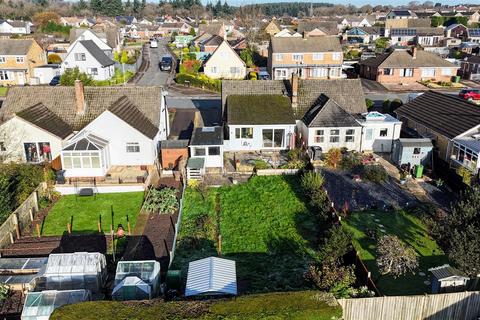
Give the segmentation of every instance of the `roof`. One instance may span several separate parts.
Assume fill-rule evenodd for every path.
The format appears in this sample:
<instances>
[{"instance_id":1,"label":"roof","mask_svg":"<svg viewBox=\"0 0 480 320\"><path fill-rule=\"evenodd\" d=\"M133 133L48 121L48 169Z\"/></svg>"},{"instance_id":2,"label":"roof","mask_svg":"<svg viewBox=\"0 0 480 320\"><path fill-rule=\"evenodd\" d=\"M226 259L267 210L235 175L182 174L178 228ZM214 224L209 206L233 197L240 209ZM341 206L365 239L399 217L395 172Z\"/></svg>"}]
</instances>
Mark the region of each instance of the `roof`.
<instances>
[{"instance_id":1,"label":"roof","mask_svg":"<svg viewBox=\"0 0 480 320\"><path fill-rule=\"evenodd\" d=\"M11 39L8 39L4 40L0 40L0 55L26 55L28 52L34 41L34 40L30 39L26 40Z\"/></svg>"},{"instance_id":2,"label":"roof","mask_svg":"<svg viewBox=\"0 0 480 320\"><path fill-rule=\"evenodd\" d=\"M341 52L342 50L338 37L334 36L326 36L321 38L321 42L317 37L309 37L303 38L297 37L283 37L271 38L270 42L270 46L273 53L295 53L318 52L326 52L330 51L337 52Z\"/></svg>"},{"instance_id":3,"label":"roof","mask_svg":"<svg viewBox=\"0 0 480 320\"><path fill-rule=\"evenodd\" d=\"M67 151L95 151L102 150L110 143L106 140L88 132L81 132L72 138L68 145L64 146L62 150Z\"/></svg>"},{"instance_id":4,"label":"roof","mask_svg":"<svg viewBox=\"0 0 480 320\"><path fill-rule=\"evenodd\" d=\"M220 294L237 295L237 289L236 268L235 261L214 257L207 258L190 262L188 270L185 296L192 296L206 294Z\"/></svg>"},{"instance_id":5,"label":"roof","mask_svg":"<svg viewBox=\"0 0 480 320\"><path fill-rule=\"evenodd\" d=\"M471 56L467 58L466 61L470 63L473 63L480 64L480 56Z\"/></svg>"},{"instance_id":6,"label":"roof","mask_svg":"<svg viewBox=\"0 0 480 320\"><path fill-rule=\"evenodd\" d=\"M192 136L190 140L190 145L196 145L194 146L203 145L223 145L223 128L219 126L214 127L205 127L195 128L193 131Z\"/></svg>"},{"instance_id":7,"label":"roof","mask_svg":"<svg viewBox=\"0 0 480 320\"><path fill-rule=\"evenodd\" d=\"M207 46L219 46L224 40L224 38L217 35L212 35L211 37L204 41L202 41L202 45Z\"/></svg>"},{"instance_id":8,"label":"roof","mask_svg":"<svg viewBox=\"0 0 480 320\"><path fill-rule=\"evenodd\" d=\"M189 158L187 162L187 168L194 169L203 169L204 167L205 159L202 157L198 158Z\"/></svg>"},{"instance_id":9,"label":"roof","mask_svg":"<svg viewBox=\"0 0 480 320\"><path fill-rule=\"evenodd\" d=\"M428 18L422 19L424 18L419 18L421 19L408 19L407 22L407 27L410 28L427 27L431 27L431 20Z\"/></svg>"},{"instance_id":10,"label":"roof","mask_svg":"<svg viewBox=\"0 0 480 320\"><path fill-rule=\"evenodd\" d=\"M452 24L448 26L445 29L445 31L451 30L455 28L460 27L467 29L463 24Z\"/></svg>"},{"instance_id":11,"label":"roof","mask_svg":"<svg viewBox=\"0 0 480 320\"><path fill-rule=\"evenodd\" d=\"M302 120L308 127L360 127L360 124L356 121L354 117L347 112L342 108L332 99L323 94L319 98L316 105L313 106L305 115Z\"/></svg>"},{"instance_id":12,"label":"roof","mask_svg":"<svg viewBox=\"0 0 480 320\"><path fill-rule=\"evenodd\" d=\"M466 277L464 273L457 269L452 267L448 264L446 264L441 266L433 268L428 269L434 276L436 279L440 280L456 276L457 277L463 277L468 279L468 277Z\"/></svg>"},{"instance_id":13,"label":"roof","mask_svg":"<svg viewBox=\"0 0 480 320\"><path fill-rule=\"evenodd\" d=\"M54 113L46 107L42 103L38 103L17 113L16 116L17 116L27 121L48 132L53 134L62 139L64 139L70 135L73 132L70 126Z\"/></svg>"},{"instance_id":14,"label":"roof","mask_svg":"<svg viewBox=\"0 0 480 320\"><path fill-rule=\"evenodd\" d=\"M415 13L409 10L392 10L389 12L394 14L392 15L399 16L410 16L415 17L416 15Z\"/></svg>"},{"instance_id":15,"label":"roof","mask_svg":"<svg viewBox=\"0 0 480 320\"><path fill-rule=\"evenodd\" d=\"M462 99L433 91L428 91L404 105L398 108L395 112L400 116L404 116L411 120L421 124L446 137L452 139L461 134L479 125L480 125L480 109L474 105Z\"/></svg>"},{"instance_id":16,"label":"roof","mask_svg":"<svg viewBox=\"0 0 480 320\"><path fill-rule=\"evenodd\" d=\"M83 40L78 42L83 45L85 48L101 65L103 67L109 66L115 64L115 62L106 55L103 50L102 50L97 46L93 40Z\"/></svg>"},{"instance_id":17,"label":"roof","mask_svg":"<svg viewBox=\"0 0 480 320\"><path fill-rule=\"evenodd\" d=\"M213 35L222 35L224 30L224 25L221 23L211 23L209 24L200 24L199 27L198 34L202 34L205 33Z\"/></svg>"},{"instance_id":18,"label":"roof","mask_svg":"<svg viewBox=\"0 0 480 320\"><path fill-rule=\"evenodd\" d=\"M468 37L480 37L480 28L469 28L468 31Z\"/></svg>"},{"instance_id":19,"label":"roof","mask_svg":"<svg viewBox=\"0 0 480 320\"><path fill-rule=\"evenodd\" d=\"M290 100L287 96L270 94L266 94L262 95L230 95L227 99L227 121L229 125L261 125L284 124L295 124L295 120Z\"/></svg>"},{"instance_id":20,"label":"roof","mask_svg":"<svg viewBox=\"0 0 480 320\"><path fill-rule=\"evenodd\" d=\"M297 32L301 33L305 32L309 32L315 29L318 29L324 31L328 34L329 34L333 35L338 34L337 23L336 21L312 21L306 20L308 21L301 21L298 23Z\"/></svg>"},{"instance_id":21,"label":"roof","mask_svg":"<svg viewBox=\"0 0 480 320\"><path fill-rule=\"evenodd\" d=\"M426 138L402 138L398 140L403 147L429 147L433 148L433 145L430 139Z\"/></svg>"},{"instance_id":22,"label":"roof","mask_svg":"<svg viewBox=\"0 0 480 320\"><path fill-rule=\"evenodd\" d=\"M144 115L139 110L126 96L122 96L115 102L111 106L108 110L121 119L150 139L152 139L156 136L158 132L158 128Z\"/></svg>"},{"instance_id":23,"label":"roof","mask_svg":"<svg viewBox=\"0 0 480 320\"><path fill-rule=\"evenodd\" d=\"M393 68L399 68L408 67L412 68L427 67L456 67L455 65L447 61L435 54L422 50L417 49L416 58L413 58L411 50L402 50L398 49L389 53L383 54L361 61L360 64L372 67Z\"/></svg>"},{"instance_id":24,"label":"roof","mask_svg":"<svg viewBox=\"0 0 480 320\"><path fill-rule=\"evenodd\" d=\"M8 21L3 21L9 24L13 27L18 28L26 27L27 23L27 22L19 20L12 20Z\"/></svg>"}]
</instances>

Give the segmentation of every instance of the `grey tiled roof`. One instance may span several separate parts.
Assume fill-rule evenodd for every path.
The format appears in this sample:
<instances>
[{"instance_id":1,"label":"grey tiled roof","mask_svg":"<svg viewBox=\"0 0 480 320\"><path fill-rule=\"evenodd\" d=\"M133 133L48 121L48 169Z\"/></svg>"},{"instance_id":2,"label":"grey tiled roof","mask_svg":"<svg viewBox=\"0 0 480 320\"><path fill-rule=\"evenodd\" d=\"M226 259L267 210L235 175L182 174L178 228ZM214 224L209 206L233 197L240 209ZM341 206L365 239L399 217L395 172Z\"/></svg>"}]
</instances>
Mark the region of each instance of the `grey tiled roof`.
<instances>
[{"instance_id":1,"label":"grey tiled roof","mask_svg":"<svg viewBox=\"0 0 480 320\"><path fill-rule=\"evenodd\" d=\"M72 132L71 127L60 118L41 103L38 104L23 110L15 115L27 121L44 130L53 134L62 139L64 139L69 136Z\"/></svg>"},{"instance_id":2,"label":"grey tiled roof","mask_svg":"<svg viewBox=\"0 0 480 320\"><path fill-rule=\"evenodd\" d=\"M319 98L316 105L311 108L305 115L302 120L308 127L360 127L360 124L356 121L354 117L347 112L342 108L332 99L323 94Z\"/></svg>"},{"instance_id":3,"label":"grey tiled roof","mask_svg":"<svg viewBox=\"0 0 480 320\"><path fill-rule=\"evenodd\" d=\"M103 67L109 66L115 64L115 63L116 62L111 59L96 45L94 41L90 40L83 40L78 42L83 45L85 48L101 65Z\"/></svg>"},{"instance_id":4,"label":"grey tiled roof","mask_svg":"<svg viewBox=\"0 0 480 320\"><path fill-rule=\"evenodd\" d=\"M316 28L326 32L327 34L331 34L332 35L338 34L337 23L336 21L300 21L297 28L297 32L301 33L305 32L309 32L315 29Z\"/></svg>"},{"instance_id":5,"label":"grey tiled roof","mask_svg":"<svg viewBox=\"0 0 480 320\"><path fill-rule=\"evenodd\" d=\"M0 40L0 55L26 55L28 52L34 41L30 39L26 40L8 39L4 40Z\"/></svg>"},{"instance_id":6,"label":"grey tiled roof","mask_svg":"<svg viewBox=\"0 0 480 320\"><path fill-rule=\"evenodd\" d=\"M139 110L126 96L122 96L107 109L121 119L127 123L132 127L136 129L147 137L151 139L155 137L158 132L158 128L144 115Z\"/></svg>"},{"instance_id":7,"label":"grey tiled roof","mask_svg":"<svg viewBox=\"0 0 480 320\"><path fill-rule=\"evenodd\" d=\"M73 87L67 87L63 86L51 87L29 86L31 87L11 87L8 92L6 99L0 111L0 123L10 119L14 114L31 107L39 103L41 103L65 122L75 131L79 131L103 112L108 109L121 97L126 96L150 122L158 126L160 117L160 111L161 87L132 87L128 86L116 87L84 87L85 94L86 110L83 114L77 114L76 109L75 91Z\"/></svg>"},{"instance_id":8,"label":"grey tiled roof","mask_svg":"<svg viewBox=\"0 0 480 320\"><path fill-rule=\"evenodd\" d=\"M320 52L341 52L342 48L338 37L334 36L325 36L320 39L316 37L309 37L305 38L301 37L277 37L271 38L270 43L270 50L274 53L297 53Z\"/></svg>"},{"instance_id":9,"label":"grey tiled roof","mask_svg":"<svg viewBox=\"0 0 480 320\"><path fill-rule=\"evenodd\" d=\"M190 141L190 145L223 145L223 128L219 126L214 127L207 127L195 128L193 131L192 136Z\"/></svg>"}]
</instances>

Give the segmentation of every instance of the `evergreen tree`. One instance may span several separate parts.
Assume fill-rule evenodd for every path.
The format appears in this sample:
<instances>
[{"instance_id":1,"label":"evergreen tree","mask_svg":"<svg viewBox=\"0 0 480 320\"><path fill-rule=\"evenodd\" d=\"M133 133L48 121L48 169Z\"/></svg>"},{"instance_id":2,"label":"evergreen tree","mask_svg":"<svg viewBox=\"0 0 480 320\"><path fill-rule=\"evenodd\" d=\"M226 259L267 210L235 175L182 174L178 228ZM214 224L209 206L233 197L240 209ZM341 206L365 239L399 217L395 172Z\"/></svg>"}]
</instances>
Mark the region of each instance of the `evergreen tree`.
<instances>
[{"instance_id":1,"label":"evergreen tree","mask_svg":"<svg viewBox=\"0 0 480 320\"><path fill-rule=\"evenodd\" d=\"M141 10L145 9L146 5L146 0L142 0L141 5Z\"/></svg>"},{"instance_id":2,"label":"evergreen tree","mask_svg":"<svg viewBox=\"0 0 480 320\"><path fill-rule=\"evenodd\" d=\"M88 6L85 0L79 0L78 4L77 6L79 10L84 10L88 8Z\"/></svg>"},{"instance_id":3,"label":"evergreen tree","mask_svg":"<svg viewBox=\"0 0 480 320\"><path fill-rule=\"evenodd\" d=\"M218 0L214 7L213 8L213 15L215 16L219 16L222 12L223 7L221 2L222 1Z\"/></svg>"},{"instance_id":4,"label":"evergreen tree","mask_svg":"<svg viewBox=\"0 0 480 320\"><path fill-rule=\"evenodd\" d=\"M132 6L132 4L130 0L126 0L128 1L125 3L125 10L126 12L130 12L130 10Z\"/></svg>"},{"instance_id":5,"label":"evergreen tree","mask_svg":"<svg viewBox=\"0 0 480 320\"><path fill-rule=\"evenodd\" d=\"M92 13L96 14L102 13L102 0L91 0L90 3L90 9L94 12Z\"/></svg>"},{"instance_id":6,"label":"evergreen tree","mask_svg":"<svg viewBox=\"0 0 480 320\"><path fill-rule=\"evenodd\" d=\"M139 13L141 9L141 5L139 1L140 0L133 0L133 11L136 15L137 14Z\"/></svg>"}]
</instances>

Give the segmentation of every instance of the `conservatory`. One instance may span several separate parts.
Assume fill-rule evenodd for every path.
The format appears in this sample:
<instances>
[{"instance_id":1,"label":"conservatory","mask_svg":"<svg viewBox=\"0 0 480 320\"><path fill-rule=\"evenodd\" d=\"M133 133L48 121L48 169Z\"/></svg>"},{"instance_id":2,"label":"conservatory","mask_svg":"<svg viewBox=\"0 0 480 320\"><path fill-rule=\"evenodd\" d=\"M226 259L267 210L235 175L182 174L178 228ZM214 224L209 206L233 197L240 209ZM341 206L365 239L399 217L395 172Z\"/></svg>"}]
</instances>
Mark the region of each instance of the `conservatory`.
<instances>
[{"instance_id":1,"label":"conservatory","mask_svg":"<svg viewBox=\"0 0 480 320\"><path fill-rule=\"evenodd\" d=\"M108 141L90 133L85 132L75 137L62 149L61 153L62 167L65 171L65 177L81 177L104 176L107 172L110 166L110 161L108 149Z\"/></svg>"},{"instance_id":2,"label":"conservatory","mask_svg":"<svg viewBox=\"0 0 480 320\"><path fill-rule=\"evenodd\" d=\"M48 320L55 309L64 305L88 301L92 299L88 290L69 290L65 291L47 290L49 291L35 292L29 292L26 296L23 309L21 316L21 320Z\"/></svg>"},{"instance_id":3,"label":"conservatory","mask_svg":"<svg viewBox=\"0 0 480 320\"><path fill-rule=\"evenodd\" d=\"M113 291L112 295L115 300L139 300L150 299L158 294L159 290L160 263L154 260L148 260L144 261L120 261L117 265Z\"/></svg>"},{"instance_id":4,"label":"conservatory","mask_svg":"<svg viewBox=\"0 0 480 320\"><path fill-rule=\"evenodd\" d=\"M44 283L45 290L65 290L84 289L89 290L94 294L100 293L105 283L107 274L106 265L106 260L104 255L100 253L95 253L79 252L77 253L55 254L50 255L44 272L39 274L41 279L36 283Z\"/></svg>"}]
</instances>

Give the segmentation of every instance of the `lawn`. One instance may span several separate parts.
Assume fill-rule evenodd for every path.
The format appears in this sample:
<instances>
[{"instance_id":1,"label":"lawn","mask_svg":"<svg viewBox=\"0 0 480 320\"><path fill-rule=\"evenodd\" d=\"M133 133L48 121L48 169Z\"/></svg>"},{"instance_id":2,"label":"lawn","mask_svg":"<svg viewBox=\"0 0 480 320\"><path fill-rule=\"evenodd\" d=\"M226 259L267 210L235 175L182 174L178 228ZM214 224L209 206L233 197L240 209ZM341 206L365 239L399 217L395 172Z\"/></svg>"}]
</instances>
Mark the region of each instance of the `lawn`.
<instances>
[{"instance_id":1,"label":"lawn","mask_svg":"<svg viewBox=\"0 0 480 320\"><path fill-rule=\"evenodd\" d=\"M114 219L114 229L118 224L122 224L127 231L127 214L129 219L132 231L134 227L143 201L144 192L129 192L123 193L97 194L96 198L94 197L77 197L74 195L68 195L61 197L59 201L52 207L44 221L42 232L43 235L61 235L67 230L67 226L73 214L73 233L94 233L98 232L98 223L100 214L102 221L102 231L109 232L112 221L111 214L111 208L113 205Z\"/></svg>"},{"instance_id":2,"label":"lawn","mask_svg":"<svg viewBox=\"0 0 480 320\"><path fill-rule=\"evenodd\" d=\"M8 89L7 87L0 87L0 97L5 97L7 93Z\"/></svg>"},{"instance_id":3,"label":"lawn","mask_svg":"<svg viewBox=\"0 0 480 320\"><path fill-rule=\"evenodd\" d=\"M221 240L221 252L223 256L237 261L237 272L240 290L244 292L274 291L305 288L303 274L308 264L316 257L314 248L318 245L319 226L315 217L306 205L298 176L258 176L250 179L248 183L207 189L203 194L190 188L186 189L182 218L173 268L186 270L190 261L218 254L219 244L217 240L217 221L219 221ZM215 212L217 194L220 202L220 215L217 220Z\"/></svg>"},{"instance_id":4,"label":"lawn","mask_svg":"<svg viewBox=\"0 0 480 320\"><path fill-rule=\"evenodd\" d=\"M352 231L354 238L354 246L367 267L372 273L372 277L382 294L389 295L418 294L427 293L431 292L430 286L423 282L429 280L429 268L449 262L442 250L433 239L429 236L426 228L417 216L401 211L386 212L380 211L367 211L353 213L343 222L343 226ZM383 225L386 234L392 234L397 236L404 242L415 249L419 257L419 267L414 275L410 273L396 279L390 276L380 276L375 263L376 253L376 241L365 234L368 230L378 230L379 233L381 228L379 225ZM425 276L420 276L419 272L425 273Z\"/></svg>"}]
</instances>

